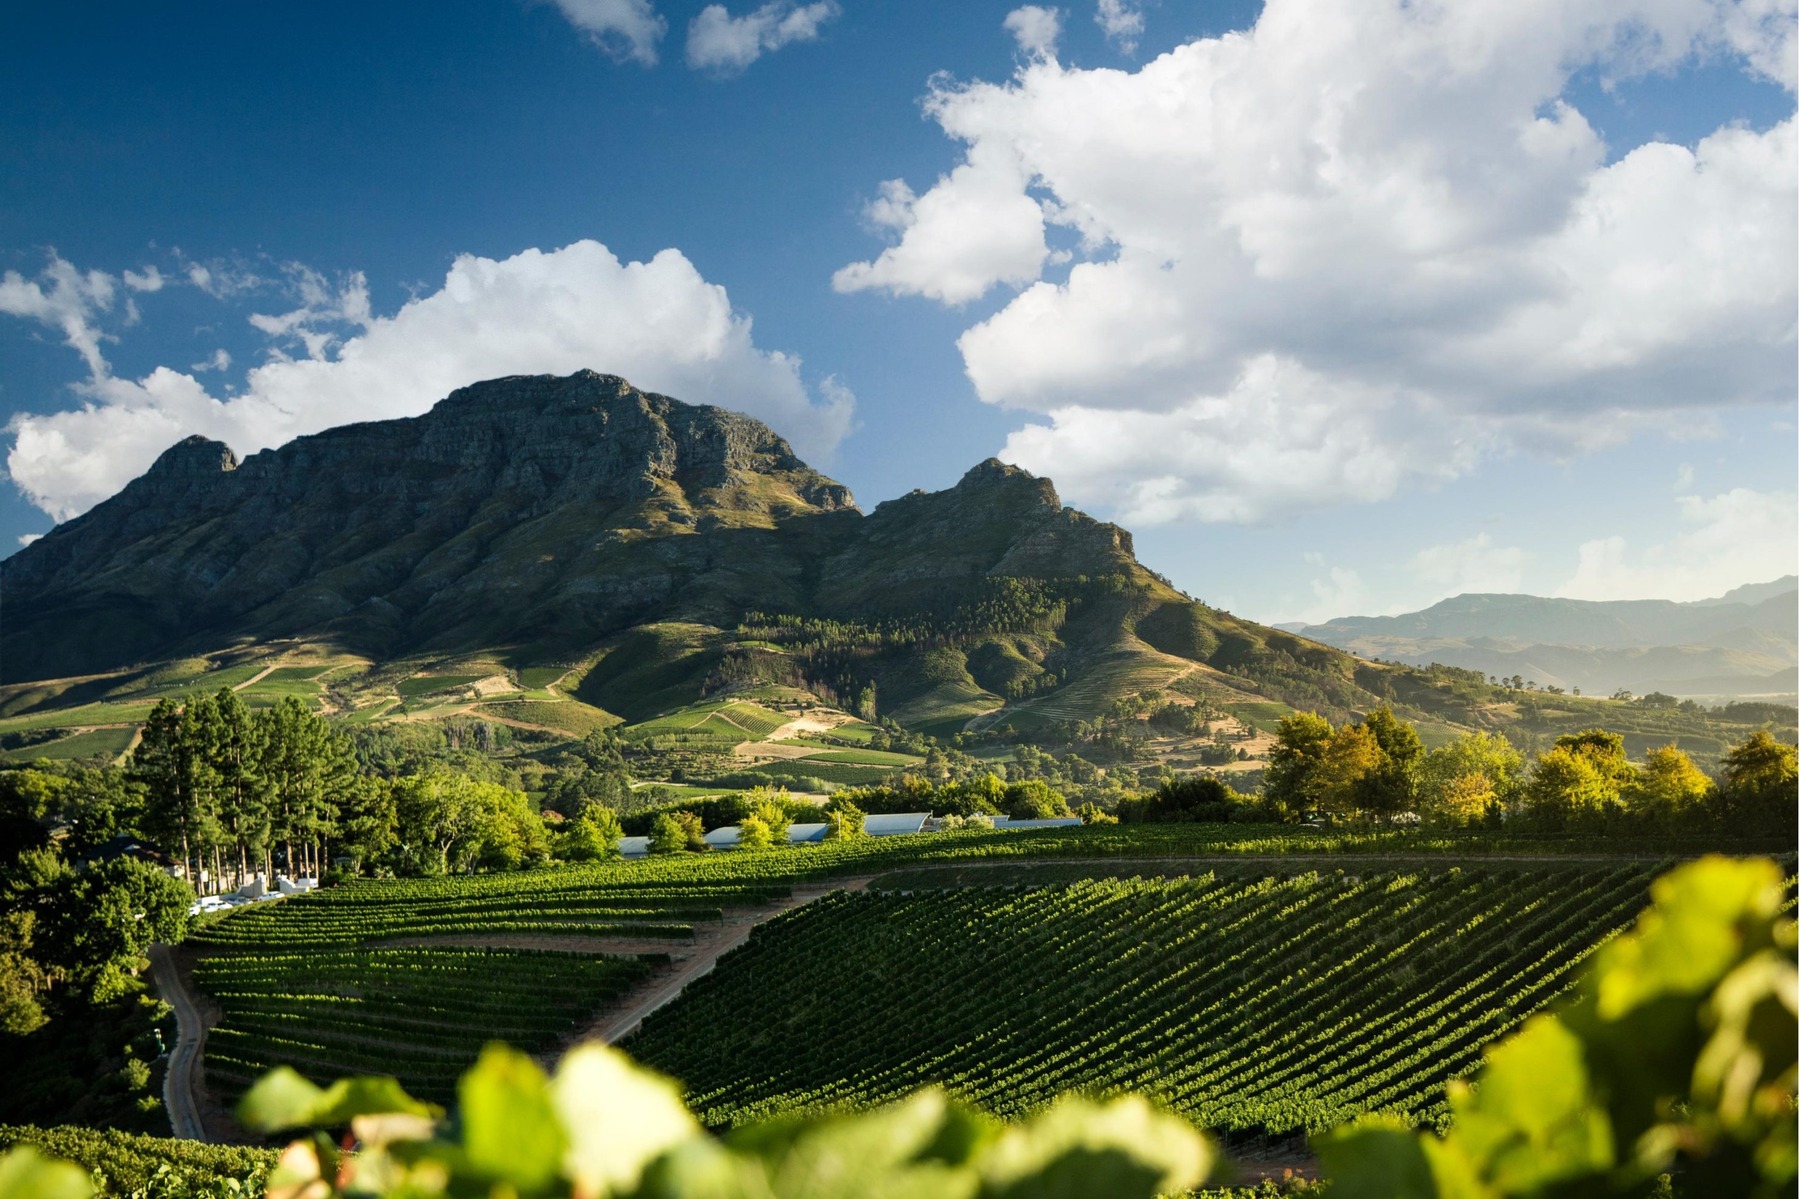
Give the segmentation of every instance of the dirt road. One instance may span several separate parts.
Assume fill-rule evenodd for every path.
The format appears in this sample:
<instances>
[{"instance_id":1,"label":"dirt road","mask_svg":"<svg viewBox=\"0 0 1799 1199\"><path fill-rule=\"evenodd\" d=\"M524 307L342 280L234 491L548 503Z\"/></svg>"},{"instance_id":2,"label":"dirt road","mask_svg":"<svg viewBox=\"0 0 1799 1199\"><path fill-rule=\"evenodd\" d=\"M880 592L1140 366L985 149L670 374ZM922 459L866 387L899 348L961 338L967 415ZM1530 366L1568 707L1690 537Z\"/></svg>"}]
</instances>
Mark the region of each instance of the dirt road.
<instances>
[{"instance_id":1,"label":"dirt road","mask_svg":"<svg viewBox=\"0 0 1799 1199\"><path fill-rule=\"evenodd\" d=\"M674 962L670 971L659 971L573 1039L573 1043L598 1040L612 1045L629 1035L651 1014L677 999L688 984L711 971L721 956L745 942L758 925L838 890L865 890L873 876L855 876L813 886L796 887L790 897L753 909L729 913L716 933L695 942L690 955Z\"/></svg>"},{"instance_id":2,"label":"dirt road","mask_svg":"<svg viewBox=\"0 0 1799 1199\"><path fill-rule=\"evenodd\" d=\"M169 947L157 943L149 951L152 975L157 991L175 1010L178 1031L176 1044L169 1056L164 1085L164 1101L175 1137L203 1141L209 1139L195 1095L195 1074L199 1067L207 1029L195 1000L186 988Z\"/></svg>"}]
</instances>

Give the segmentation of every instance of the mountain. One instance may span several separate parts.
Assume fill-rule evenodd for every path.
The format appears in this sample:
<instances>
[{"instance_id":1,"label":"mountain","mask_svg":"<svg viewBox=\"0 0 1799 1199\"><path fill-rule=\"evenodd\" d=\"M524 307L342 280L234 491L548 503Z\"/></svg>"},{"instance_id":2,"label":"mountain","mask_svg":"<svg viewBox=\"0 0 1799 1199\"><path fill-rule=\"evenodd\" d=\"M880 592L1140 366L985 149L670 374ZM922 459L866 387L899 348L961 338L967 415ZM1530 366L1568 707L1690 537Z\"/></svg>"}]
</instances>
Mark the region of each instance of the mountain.
<instances>
[{"instance_id":1,"label":"mountain","mask_svg":"<svg viewBox=\"0 0 1799 1199\"><path fill-rule=\"evenodd\" d=\"M1410 676L1189 601L1135 561L1129 533L1062 505L1050 481L990 459L941 492L916 491L862 513L846 489L802 463L776 433L749 417L640 391L621 378L585 372L573 376L501 378L458 390L421 417L343 426L238 460L224 444L195 437L175 445L118 494L0 563L6 614L0 640L0 716L45 721L58 704L150 696L221 668L274 670L271 646L330 655L349 703L365 678L390 689L410 673L556 677L575 699L633 721L745 683L778 681L943 733L1001 719L1022 728L1103 715L1121 696L1172 685L1223 700L1306 703L1342 713L1373 706Z\"/></svg>"},{"instance_id":2,"label":"mountain","mask_svg":"<svg viewBox=\"0 0 1799 1199\"><path fill-rule=\"evenodd\" d=\"M1300 634L1369 657L1419 664L1436 661L1506 678L1519 675L1543 685L1607 694L1621 688L1640 693L1659 691L1679 696L1742 697L1792 694L1799 653L1799 579L1790 576L1773 582L1740 587L1719 598L1686 603L1667 601L1589 601L1502 594L1467 594L1448 599L1422 611L1389 617L1349 617L1297 628Z\"/></svg>"}]
</instances>

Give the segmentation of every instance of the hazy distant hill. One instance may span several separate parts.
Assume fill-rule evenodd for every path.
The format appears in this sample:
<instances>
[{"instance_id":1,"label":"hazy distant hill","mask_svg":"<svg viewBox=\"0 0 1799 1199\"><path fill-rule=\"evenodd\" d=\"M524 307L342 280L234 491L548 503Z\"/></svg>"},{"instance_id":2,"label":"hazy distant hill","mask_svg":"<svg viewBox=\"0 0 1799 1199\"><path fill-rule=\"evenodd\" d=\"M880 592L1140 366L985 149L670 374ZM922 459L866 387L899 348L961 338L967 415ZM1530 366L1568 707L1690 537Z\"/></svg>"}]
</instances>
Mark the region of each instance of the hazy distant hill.
<instances>
[{"instance_id":1,"label":"hazy distant hill","mask_svg":"<svg viewBox=\"0 0 1799 1199\"><path fill-rule=\"evenodd\" d=\"M1640 694L1655 691L1684 696L1760 696L1793 694L1799 649L1799 580L1788 578L1740 587L1719 598L1687 603L1667 601L1589 601L1500 594L1469 594L1448 599L1422 611L1389 617L1347 617L1296 629L1304 635L1368 657L1419 664L1437 661L1507 678L1518 674L1538 683L1607 694L1621 687Z\"/></svg>"}]
</instances>

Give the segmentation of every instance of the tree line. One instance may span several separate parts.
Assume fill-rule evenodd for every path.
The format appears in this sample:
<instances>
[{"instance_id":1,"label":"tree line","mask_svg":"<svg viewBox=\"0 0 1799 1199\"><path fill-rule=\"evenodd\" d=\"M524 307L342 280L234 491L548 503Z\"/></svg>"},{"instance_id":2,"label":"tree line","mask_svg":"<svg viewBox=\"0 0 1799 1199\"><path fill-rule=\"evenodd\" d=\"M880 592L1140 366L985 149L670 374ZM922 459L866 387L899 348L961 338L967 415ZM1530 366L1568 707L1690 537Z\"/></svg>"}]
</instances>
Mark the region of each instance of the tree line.
<instances>
[{"instance_id":1,"label":"tree line","mask_svg":"<svg viewBox=\"0 0 1799 1199\"><path fill-rule=\"evenodd\" d=\"M1650 831L1791 839L1799 829L1799 776L1793 747L1759 730L1724 754L1719 778L1710 777L1673 744L1651 750L1640 764L1630 761L1622 734L1596 728L1559 736L1550 748L1529 758L1500 734L1469 733L1427 752L1414 727L1384 708L1336 726L1318 714L1298 713L1280 720L1260 804L1277 818L1310 816L1394 818L1406 813L1442 825L1496 827L1502 824L1548 832Z\"/></svg>"}]
</instances>

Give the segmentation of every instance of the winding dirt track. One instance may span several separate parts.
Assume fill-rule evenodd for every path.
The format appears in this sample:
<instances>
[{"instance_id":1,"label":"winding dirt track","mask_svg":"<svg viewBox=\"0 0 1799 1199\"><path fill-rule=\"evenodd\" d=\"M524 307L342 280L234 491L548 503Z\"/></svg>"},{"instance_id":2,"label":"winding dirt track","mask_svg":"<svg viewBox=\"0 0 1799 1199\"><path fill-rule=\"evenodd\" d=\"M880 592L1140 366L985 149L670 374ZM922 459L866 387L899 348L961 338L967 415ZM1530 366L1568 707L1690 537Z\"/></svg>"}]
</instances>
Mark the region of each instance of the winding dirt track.
<instances>
[{"instance_id":1,"label":"winding dirt track","mask_svg":"<svg viewBox=\"0 0 1799 1199\"><path fill-rule=\"evenodd\" d=\"M186 987L169 946L158 944L150 947L149 954L153 979L158 992L174 1009L177 1021L177 1042L170 1054L164 1084L164 1101L174 1137L201 1141L209 1140L195 1092L195 1082L208 1028L193 997Z\"/></svg>"},{"instance_id":2,"label":"winding dirt track","mask_svg":"<svg viewBox=\"0 0 1799 1199\"><path fill-rule=\"evenodd\" d=\"M790 897L754 909L727 913L720 932L694 945L692 955L676 962L671 972L659 972L614 1005L612 1009L571 1039L571 1043L598 1040L612 1045L630 1034L651 1014L677 999L689 983L711 971L720 957L745 942L757 926L838 890L864 891L874 876L858 876L833 880L823 885L796 887Z\"/></svg>"}]
</instances>

